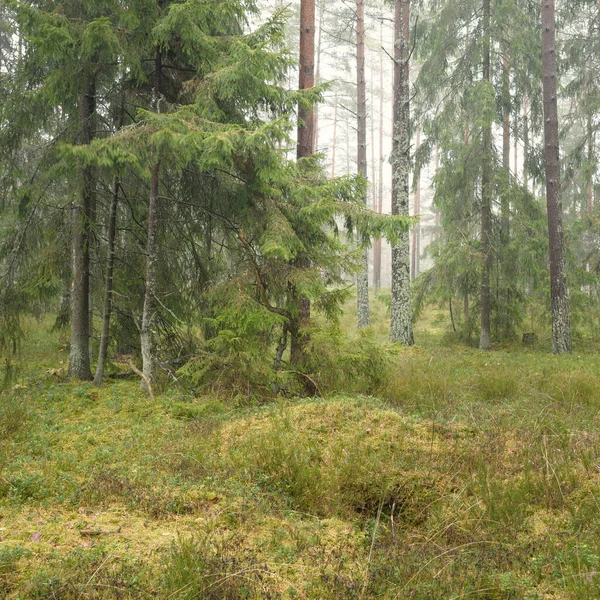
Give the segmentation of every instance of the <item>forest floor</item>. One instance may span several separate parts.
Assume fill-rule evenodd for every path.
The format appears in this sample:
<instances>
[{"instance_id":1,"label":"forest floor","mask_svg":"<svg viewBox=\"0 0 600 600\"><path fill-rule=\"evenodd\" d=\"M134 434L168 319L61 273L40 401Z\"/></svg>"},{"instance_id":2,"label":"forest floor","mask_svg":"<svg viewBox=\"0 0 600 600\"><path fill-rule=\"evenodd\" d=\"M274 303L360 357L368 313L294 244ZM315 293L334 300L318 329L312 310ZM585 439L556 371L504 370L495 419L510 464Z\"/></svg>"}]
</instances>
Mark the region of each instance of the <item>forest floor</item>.
<instances>
[{"instance_id":1,"label":"forest floor","mask_svg":"<svg viewBox=\"0 0 600 600\"><path fill-rule=\"evenodd\" d=\"M441 345L443 326L429 320L418 325L417 347L397 352L393 367L371 396L335 394L313 399L288 399L256 405L214 395L196 398L171 390L151 401L134 380L110 380L100 388L64 378L67 353L64 341L50 331L50 321L30 323L27 339L13 369L0 394L0 599L213 599L264 598L349 599L383 598L414 599L600 599L600 354L593 348L558 358L546 351L513 347L484 353L459 345Z\"/></svg>"}]
</instances>

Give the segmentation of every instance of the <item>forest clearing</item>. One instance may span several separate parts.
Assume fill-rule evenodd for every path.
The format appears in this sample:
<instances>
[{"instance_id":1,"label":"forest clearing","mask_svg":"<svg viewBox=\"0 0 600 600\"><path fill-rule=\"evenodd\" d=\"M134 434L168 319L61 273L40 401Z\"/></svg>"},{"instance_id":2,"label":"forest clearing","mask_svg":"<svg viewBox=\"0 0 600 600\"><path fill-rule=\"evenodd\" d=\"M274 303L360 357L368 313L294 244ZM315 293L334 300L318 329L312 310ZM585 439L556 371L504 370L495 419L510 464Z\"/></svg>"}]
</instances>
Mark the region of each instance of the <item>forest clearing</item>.
<instances>
[{"instance_id":1,"label":"forest clearing","mask_svg":"<svg viewBox=\"0 0 600 600\"><path fill-rule=\"evenodd\" d=\"M11 600L465 599L596 600L600 597L600 174L600 0L70 0L0 0L0 599Z\"/></svg>"}]
</instances>

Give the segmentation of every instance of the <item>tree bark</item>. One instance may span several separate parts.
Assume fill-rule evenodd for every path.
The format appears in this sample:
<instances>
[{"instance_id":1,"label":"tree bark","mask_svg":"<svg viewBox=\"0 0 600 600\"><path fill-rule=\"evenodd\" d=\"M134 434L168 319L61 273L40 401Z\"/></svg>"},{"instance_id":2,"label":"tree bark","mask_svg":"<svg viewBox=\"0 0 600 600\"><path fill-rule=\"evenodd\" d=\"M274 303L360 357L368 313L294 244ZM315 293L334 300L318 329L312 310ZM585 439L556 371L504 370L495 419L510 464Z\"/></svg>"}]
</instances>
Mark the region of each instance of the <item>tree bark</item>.
<instances>
[{"instance_id":1,"label":"tree bark","mask_svg":"<svg viewBox=\"0 0 600 600\"><path fill-rule=\"evenodd\" d=\"M409 85L409 26L410 10L408 1L395 0L395 11L393 109L392 189L392 214L409 216L410 130ZM409 233L405 230L401 235L399 243L392 246L391 303L391 316L390 339L408 346L414 344L411 309Z\"/></svg>"},{"instance_id":2,"label":"tree bark","mask_svg":"<svg viewBox=\"0 0 600 600\"><path fill-rule=\"evenodd\" d=\"M93 382L97 386L101 385L103 377L107 354L112 306L113 286L113 276L115 253L116 223L119 195L119 179L115 178L109 216L107 248L107 262L103 309L103 322L96 370Z\"/></svg>"},{"instance_id":3,"label":"tree bark","mask_svg":"<svg viewBox=\"0 0 600 600\"><path fill-rule=\"evenodd\" d=\"M151 170L150 192L149 196L147 230L146 255L146 282L140 335L142 362L142 370L144 377L141 382L142 388L149 389L148 383L154 383L156 364L156 350L153 332L155 320L156 304L155 300L156 290L157 237L158 233L157 215L159 199L160 173L160 163L157 159ZM161 51L157 50L155 62L155 68L153 82L154 108L156 112L160 112L160 108L162 81L162 56ZM158 3L162 7L162 1Z\"/></svg>"},{"instance_id":4,"label":"tree bark","mask_svg":"<svg viewBox=\"0 0 600 600\"><path fill-rule=\"evenodd\" d=\"M357 59L357 173L367 179L367 126L366 101L365 52L365 39L364 0L357 0L356 4L357 20L357 35L356 39ZM359 330L370 325L368 278L368 250L366 246L362 249L361 268L357 275L357 326ZM367 197L366 192L362 202L367 205Z\"/></svg>"},{"instance_id":5,"label":"tree bark","mask_svg":"<svg viewBox=\"0 0 600 600\"><path fill-rule=\"evenodd\" d=\"M90 337L89 301L90 279L90 245L92 229L92 217L95 176L93 167L85 166L79 169L79 197L73 212L73 277L69 371L70 376L83 380L92 380L89 349ZM79 123L80 127L79 142L82 146L90 144L94 137L94 118L96 106L96 92L94 79L90 78L81 96L79 106Z\"/></svg>"},{"instance_id":6,"label":"tree bark","mask_svg":"<svg viewBox=\"0 0 600 600\"><path fill-rule=\"evenodd\" d=\"M338 95L336 91L334 98L334 109L333 132L332 155L331 176L332 180L335 176L336 153L337 137L337 126L338 104Z\"/></svg>"},{"instance_id":7,"label":"tree bark","mask_svg":"<svg viewBox=\"0 0 600 600\"><path fill-rule=\"evenodd\" d=\"M377 214L382 214L383 208L383 168L384 164L383 149L383 118L384 104L383 81L383 52L381 48L383 47L383 25L381 25L380 32L380 45L379 58L380 80L379 103L379 171L378 196L378 202L376 210ZM381 286L381 269L382 247L382 242L381 238L377 238L374 242L374 257L373 266L374 272L373 276L374 282L374 287L378 290Z\"/></svg>"},{"instance_id":8,"label":"tree bark","mask_svg":"<svg viewBox=\"0 0 600 600\"><path fill-rule=\"evenodd\" d=\"M529 133L528 98L525 93L523 100L523 142L524 146L523 155L523 184L526 191L528 191L528 168L529 146Z\"/></svg>"},{"instance_id":9,"label":"tree bark","mask_svg":"<svg viewBox=\"0 0 600 600\"><path fill-rule=\"evenodd\" d=\"M301 0L300 19L300 59L299 90L314 88L314 67L315 47L314 43L315 25L315 0ZM288 327L290 334L290 362L292 366L301 369L306 362L306 346L309 341L309 337L306 331L310 324L311 311L310 300L304 296L299 296L295 287L291 285L290 294L292 301L296 306L296 310L291 319ZM314 110L299 106L299 114L297 155L298 159L311 156L314 145ZM310 266L309 261L305 258L298 258L296 267L305 269ZM306 394L314 393L312 387L304 382Z\"/></svg>"},{"instance_id":10,"label":"tree bark","mask_svg":"<svg viewBox=\"0 0 600 600\"><path fill-rule=\"evenodd\" d=\"M319 9L318 32L316 51L315 85L320 85L320 80L321 44L322 42L322 29L324 10L325 1L322 0ZM318 154L319 150L319 106L317 105L314 109L314 147L313 152Z\"/></svg>"},{"instance_id":11,"label":"tree bark","mask_svg":"<svg viewBox=\"0 0 600 600\"><path fill-rule=\"evenodd\" d=\"M593 187L594 173L594 164L595 160L594 151L594 135L591 112L587 118L587 140L588 146L587 150L588 154L588 167L589 171L588 176L587 201L587 211L592 213L594 201Z\"/></svg>"},{"instance_id":12,"label":"tree bark","mask_svg":"<svg viewBox=\"0 0 600 600\"><path fill-rule=\"evenodd\" d=\"M315 50L314 40L315 34L315 0L301 0L300 27L300 59L299 90L314 88L315 79L314 74L315 68L314 64ZM299 106L299 113L297 158L309 157L313 152L314 142L314 110Z\"/></svg>"},{"instance_id":13,"label":"tree bark","mask_svg":"<svg viewBox=\"0 0 600 600\"><path fill-rule=\"evenodd\" d=\"M562 216L562 206L560 192L559 134L557 100L557 81L554 0L542 0L542 52L544 131L544 142L546 165L546 192L550 256L551 295L552 303L552 329L553 351L556 355L572 351L568 302L568 292L565 267Z\"/></svg>"},{"instance_id":14,"label":"tree bark","mask_svg":"<svg viewBox=\"0 0 600 600\"><path fill-rule=\"evenodd\" d=\"M417 221L413 227L412 236L411 269L411 280L414 280L419 274L420 239L420 225ZM413 206L413 217L419 217L420 213L420 179L418 176L414 183ZM417 122L416 143L417 152L420 146L421 133L420 126Z\"/></svg>"},{"instance_id":15,"label":"tree bark","mask_svg":"<svg viewBox=\"0 0 600 600\"><path fill-rule=\"evenodd\" d=\"M491 251L490 240L492 194L491 154L492 150L492 126L491 122L483 124L482 141L483 146L482 167L482 191L481 224L482 259L481 306L481 325L479 350L489 350L491 342L490 327L490 281ZM484 0L483 32L484 38L483 63L483 80L490 83L490 0Z\"/></svg>"}]
</instances>

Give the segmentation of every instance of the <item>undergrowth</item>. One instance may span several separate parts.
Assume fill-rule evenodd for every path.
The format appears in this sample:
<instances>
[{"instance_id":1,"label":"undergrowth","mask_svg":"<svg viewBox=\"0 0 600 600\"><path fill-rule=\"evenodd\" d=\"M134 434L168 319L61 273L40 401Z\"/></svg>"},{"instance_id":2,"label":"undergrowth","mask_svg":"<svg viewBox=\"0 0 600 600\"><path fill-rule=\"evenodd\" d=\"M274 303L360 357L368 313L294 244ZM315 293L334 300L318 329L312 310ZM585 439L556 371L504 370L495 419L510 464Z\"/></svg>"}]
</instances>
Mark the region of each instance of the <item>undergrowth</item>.
<instances>
[{"instance_id":1,"label":"undergrowth","mask_svg":"<svg viewBox=\"0 0 600 600\"><path fill-rule=\"evenodd\" d=\"M150 401L134 380L109 381L101 388L68 381L64 375L64 343L37 325L15 364L17 374L0 394L0 597L9 599L262 598L350 599L383 598L594 599L600 597L600 438L598 432L600 393L599 358L594 352L557 358L535 349L512 348L483 354L461 346L443 347L427 344L407 350L383 345L377 327L351 339L330 328L315 332L313 373L322 397L298 399L291 388L273 392L215 389L195 397L177 386Z\"/></svg>"}]
</instances>

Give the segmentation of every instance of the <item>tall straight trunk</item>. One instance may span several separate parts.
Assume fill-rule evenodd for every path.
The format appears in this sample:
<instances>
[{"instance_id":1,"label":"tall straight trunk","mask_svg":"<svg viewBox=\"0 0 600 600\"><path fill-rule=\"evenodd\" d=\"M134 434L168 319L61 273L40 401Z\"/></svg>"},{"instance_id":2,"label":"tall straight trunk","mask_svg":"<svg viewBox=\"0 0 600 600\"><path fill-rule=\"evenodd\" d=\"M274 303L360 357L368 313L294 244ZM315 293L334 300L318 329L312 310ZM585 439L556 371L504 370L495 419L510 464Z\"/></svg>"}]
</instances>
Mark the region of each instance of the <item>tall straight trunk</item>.
<instances>
[{"instance_id":1,"label":"tall straight trunk","mask_svg":"<svg viewBox=\"0 0 600 600\"><path fill-rule=\"evenodd\" d=\"M483 124L482 140L483 146L481 228L482 256L481 305L481 327L479 349L484 350L489 350L491 341L490 328L490 285L491 249L490 241L492 194L491 154L492 150L492 126L491 122ZM490 83L490 0L484 0L483 33L484 39L483 62L483 80Z\"/></svg>"},{"instance_id":2,"label":"tall straight trunk","mask_svg":"<svg viewBox=\"0 0 600 600\"><path fill-rule=\"evenodd\" d=\"M314 88L315 80L315 66L314 62L315 56L315 0L301 0L300 27L300 57L299 90ZM299 111L297 158L309 157L313 152L315 129L314 110L300 106Z\"/></svg>"},{"instance_id":3,"label":"tall straight trunk","mask_svg":"<svg viewBox=\"0 0 600 600\"><path fill-rule=\"evenodd\" d=\"M337 139L337 132L338 110L338 95L336 91L334 98L334 109L333 132L332 155L331 178L335 178L336 153Z\"/></svg>"},{"instance_id":4,"label":"tall straight trunk","mask_svg":"<svg viewBox=\"0 0 600 600\"><path fill-rule=\"evenodd\" d=\"M373 80L374 82L374 71L371 67L371 84L370 88L371 96L371 114L370 123L371 145L371 180L370 184L371 196L371 209L375 212L377 212L377 196L376 173L376 162L375 139L375 116L374 111L375 101Z\"/></svg>"},{"instance_id":5,"label":"tall straight trunk","mask_svg":"<svg viewBox=\"0 0 600 600\"><path fill-rule=\"evenodd\" d=\"M323 18L325 1L322 0L319 8L318 29L318 35L316 49L315 85L319 85L321 80L320 73L321 51ZM319 148L319 106L317 105L314 109L314 147L313 152L318 154Z\"/></svg>"},{"instance_id":6,"label":"tall straight trunk","mask_svg":"<svg viewBox=\"0 0 600 600\"><path fill-rule=\"evenodd\" d=\"M525 93L523 100L523 142L524 146L523 155L523 183L525 190L528 190L528 171L529 149L529 117L528 98Z\"/></svg>"},{"instance_id":7,"label":"tall straight trunk","mask_svg":"<svg viewBox=\"0 0 600 600\"><path fill-rule=\"evenodd\" d=\"M365 31L364 0L356 0L357 24L356 50L357 54L357 173L367 179L367 125L366 102L365 53ZM361 262L361 269L357 275L357 326L359 330L370 325L368 278L368 250L365 245L362 251ZM366 191L362 203L367 204Z\"/></svg>"},{"instance_id":8,"label":"tall straight trunk","mask_svg":"<svg viewBox=\"0 0 600 600\"><path fill-rule=\"evenodd\" d=\"M348 116L346 120L346 175L350 175L350 121Z\"/></svg>"},{"instance_id":9,"label":"tall straight trunk","mask_svg":"<svg viewBox=\"0 0 600 600\"><path fill-rule=\"evenodd\" d=\"M300 17L300 57L299 90L314 88L315 28L315 0L301 0ZM310 324L311 308L309 298L298 296L295 286L291 286L290 294L293 301L297 306L297 311L288 325L291 339L290 344L290 365L300 368L306 361L305 347L309 340L308 336L305 331ZM314 146L314 111L310 108L299 107L299 113L297 155L298 159L311 156ZM308 259L301 257L296 262L296 267L307 269L310 265ZM310 386L305 386L307 392L311 393Z\"/></svg>"},{"instance_id":10,"label":"tall straight trunk","mask_svg":"<svg viewBox=\"0 0 600 600\"><path fill-rule=\"evenodd\" d=\"M511 141L510 128L510 67L508 53L503 58L502 83L502 101L503 123L503 168L508 181L510 179L510 145ZM501 199L501 216L502 244L508 243L510 232L510 207L508 194L504 193Z\"/></svg>"},{"instance_id":11,"label":"tall straight trunk","mask_svg":"<svg viewBox=\"0 0 600 600\"><path fill-rule=\"evenodd\" d=\"M113 286L113 276L115 253L116 224L119 194L119 179L115 177L109 216L107 248L107 260L103 310L103 319L101 336L96 371L94 379L94 384L100 386L102 382L107 354L112 306Z\"/></svg>"},{"instance_id":12,"label":"tall straight trunk","mask_svg":"<svg viewBox=\"0 0 600 600\"><path fill-rule=\"evenodd\" d=\"M115 177L109 216L107 238L107 254L106 273L102 319L102 329L99 348L98 359L94 381L95 385L100 386L102 382L106 360L109 340L110 326L110 322L112 310L113 288L113 278L115 255L115 250L116 230L120 180L119 177ZM117 131L121 130L124 124L125 114L125 96L123 92L121 100L117 127Z\"/></svg>"},{"instance_id":13,"label":"tall straight trunk","mask_svg":"<svg viewBox=\"0 0 600 600\"><path fill-rule=\"evenodd\" d=\"M392 186L392 214L409 216L410 130L409 83L409 26L410 10L408 1L395 0L393 110ZM391 300L391 313L390 340L411 346L414 342L411 309L409 233L405 231L401 234L399 242L392 247Z\"/></svg>"},{"instance_id":14,"label":"tall straight trunk","mask_svg":"<svg viewBox=\"0 0 600 600\"><path fill-rule=\"evenodd\" d=\"M157 215L159 199L160 173L160 163L157 159L151 170L150 192L149 197L147 229L146 262L146 281L141 329L140 334L143 378L141 384L144 389L154 381L156 366L156 351L153 331L155 322L156 304L155 298L156 288L157 236L158 232ZM154 109L158 112L160 111L160 97L162 85L162 54L158 49L155 60L155 68L153 80ZM162 9L162 4L159 0L159 4Z\"/></svg>"},{"instance_id":15,"label":"tall straight trunk","mask_svg":"<svg viewBox=\"0 0 600 600\"><path fill-rule=\"evenodd\" d=\"M383 25L381 25L380 32L379 68L380 74L379 107L379 171L378 194L378 202L376 212L382 215L383 209L383 169L384 165L383 148L383 119L384 103L383 80ZM378 290L381 286L381 270L382 248L382 242L381 238L377 238L374 243L374 257L373 266L374 272L373 276L374 282L374 287Z\"/></svg>"},{"instance_id":16,"label":"tall straight trunk","mask_svg":"<svg viewBox=\"0 0 600 600\"><path fill-rule=\"evenodd\" d=\"M519 134L518 111L514 109L513 113L514 117L513 126L513 154L514 152L513 161L513 172L515 179L517 179L518 169L518 152Z\"/></svg>"},{"instance_id":17,"label":"tall straight trunk","mask_svg":"<svg viewBox=\"0 0 600 600\"><path fill-rule=\"evenodd\" d=\"M507 188L501 196L501 217L500 246L498 257L500 261L499 276L501 275L503 285L497 288L498 295L502 287L505 298L502 320L503 334L507 339L511 332L511 320L509 308L511 294L510 285L514 275L514 265L509 260L508 247L510 240L510 202ZM502 96L503 138L502 153L503 159L502 164L507 185L511 182L510 162L511 140L510 124L511 110L510 81L510 72L509 49L507 48L503 57L502 74Z\"/></svg>"},{"instance_id":18,"label":"tall straight trunk","mask_svg":"<svg viewBox=\"0 0 600 600\"><path fill-rule=\"evenodd\" d=\"M593 210L593 188L594 168L593 168L595 160L594 151L594 134L592 124L592 115L588 114L587 120L588 164L589 171L588 176L587 203L587 211L590 212Z\"/></svg>"},{"instance_id":19,"label":"tall straight trunk","mask_svg":"<svg viewBox=\"0 0 600 600\"><path fill-rule=\"evenodd\" d=\"M411 267L411 280L414 280L418 276L419 272L420 239L420 225L418 222L413 225L412 238ZM413 206L413 216L417 218L420 214L420 177L418 177L414 183ZM419 151L421 135L420 124L417 123L416 140L416 150Z\"/></svg>"},{"instance_id":20,"label":"tall straight trunk","mask_svg":"<svg viewBox=\"0 0 600 600\"><path fill-rule=\"evenodd\" d=\"M572 351L568 302L568 292L565 267L562 216L562 206L560 194L559 134L557 100L557 81L554 0L542 0L541 20L542 24L543 109L544 113L544 144L546 164L546 191L549 239L552 312L552 329L553 351L556 355Z\"/></svg>"},{"instance_id":21,"label":"tall straight trunk","mask_svg":"<svg viewBox=\"0 0 600 600\"><path fill-rule=\"evenodd\" d=\"M437 239L439 235L440 221L440 211L436 206L435 211L435 239ZM435 148L434 169L434 174L436 175L439 168L439 148L436 144Z\"/></svg>"},{"instance_id":22,"label":"tall straight trunk","mask_svg":"<svg viewBox=\"0 0 600 600\"><path fill-rule=\"evenodd\" d=\"M82 380L92 380L89 345L90 339L89 301L90 281L90 244L93 224L92 219L94 199L95 175L93 167L86 166L79 169L79 197L73 211L73 271L71 335L69 366L69 375ZM95 131L94 118L96 106L96 92L94 79L90 78L81 96L79 106L79 124L80 128L79 143L87 146L93 140Z\"/></svg>"}]
</instances>

